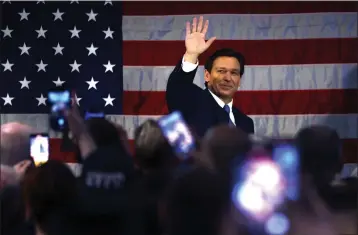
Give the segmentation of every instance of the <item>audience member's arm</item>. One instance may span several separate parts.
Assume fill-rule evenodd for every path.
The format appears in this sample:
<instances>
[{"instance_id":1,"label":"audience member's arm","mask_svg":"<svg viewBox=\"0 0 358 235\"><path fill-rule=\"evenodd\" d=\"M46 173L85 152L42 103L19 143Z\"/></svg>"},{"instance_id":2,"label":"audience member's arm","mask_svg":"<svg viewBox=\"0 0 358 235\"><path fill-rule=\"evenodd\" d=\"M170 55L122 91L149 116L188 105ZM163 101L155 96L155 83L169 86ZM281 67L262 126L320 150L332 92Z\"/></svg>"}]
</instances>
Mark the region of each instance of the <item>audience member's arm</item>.
<instances>
[{"instance_id":1,"label":"audience member's arm","mask_svg":"<svg viewBox=\"0 0 358 235\"><path fill-rule=\"evenodd\" d=\"M78 146L80 150L82 158L86 158L97 149L97 147L92 137L89 133L82 117L81 117L76 101L75 94L72 94L72 98L73 102L72 103L72 107L66 114L70 129L75 138L78 140Z\"/></svg>"}]
</instances>

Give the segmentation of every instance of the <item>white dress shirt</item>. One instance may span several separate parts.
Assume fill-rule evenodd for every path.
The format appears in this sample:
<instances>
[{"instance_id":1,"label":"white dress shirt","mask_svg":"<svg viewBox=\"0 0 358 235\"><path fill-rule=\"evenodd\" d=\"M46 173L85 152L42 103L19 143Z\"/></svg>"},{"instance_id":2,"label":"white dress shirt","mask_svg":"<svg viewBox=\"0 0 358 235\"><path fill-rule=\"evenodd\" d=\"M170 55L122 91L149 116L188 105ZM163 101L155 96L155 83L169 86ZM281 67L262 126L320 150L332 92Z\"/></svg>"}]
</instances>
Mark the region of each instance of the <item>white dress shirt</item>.
<instances>
[{"instance_id":1,"label":"white dress shirt","mask_svg":"<svg viewBox=\"0 0 358 235\"><path fill-rule=\"evenodd\" d=\"M183 56L182 63L182 68L184 72L190 72L196 69L197 68L199 63L198 62L195 64L185 61ZM212 92L209 90L210 93L216 101L221 108L223 108L225 104L221 99ZM229 116L232 122L236 125L234 116L232 110L233 101L231 101L231 102L227 104L230 108L230 111Z\"/></svg>"}]
</instances>

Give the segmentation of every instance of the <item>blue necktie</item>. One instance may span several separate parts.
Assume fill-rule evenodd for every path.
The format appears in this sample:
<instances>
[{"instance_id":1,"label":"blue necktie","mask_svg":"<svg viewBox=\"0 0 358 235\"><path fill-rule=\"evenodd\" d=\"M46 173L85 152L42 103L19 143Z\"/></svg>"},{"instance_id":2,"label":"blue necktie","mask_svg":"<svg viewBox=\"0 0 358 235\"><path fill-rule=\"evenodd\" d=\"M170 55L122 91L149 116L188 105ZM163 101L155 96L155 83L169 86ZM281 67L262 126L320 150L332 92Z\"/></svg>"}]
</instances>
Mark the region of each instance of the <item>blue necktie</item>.
<instances>
[{"instance_id":1,"label":"blue necktie","mask_svg":"<svg viewBox=\"0 0 358 235\"><path fill-rule=\"evenodd\" d=\"M230 114L230 108L226 103L223 108L224 108L224 110L228 113L229 117L229 124L228 122L229 126L235 126L235 124L231 121Z\"/></svg>"}]
</instances>

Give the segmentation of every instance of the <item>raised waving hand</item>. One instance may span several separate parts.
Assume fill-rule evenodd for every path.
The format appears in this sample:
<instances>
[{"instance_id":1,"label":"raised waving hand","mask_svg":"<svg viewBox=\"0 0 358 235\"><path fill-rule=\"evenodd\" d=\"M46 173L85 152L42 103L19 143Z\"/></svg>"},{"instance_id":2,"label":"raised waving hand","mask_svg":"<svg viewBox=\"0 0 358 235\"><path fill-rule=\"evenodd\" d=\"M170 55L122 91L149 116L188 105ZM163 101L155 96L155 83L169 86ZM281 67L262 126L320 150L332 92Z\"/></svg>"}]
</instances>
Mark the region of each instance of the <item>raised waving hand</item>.
<instances>
[{"instance_id":1,"label":"raised waving hand","mask_svg":"<svg viewBox=\"0 0 358 235\"><path fill-rule=\"evenodd\" d=\"M209 24L209 20L204 21L202 16L200 16L199 21L195 18L193 19L192 24L189 22L186 23L186 36L185 41L186 51L184 59L189 62L196 63L197 61L198 56L209 48L216 38L214 37L213 37L206 41L205 39Z\"/></svg>"}]
</instances>

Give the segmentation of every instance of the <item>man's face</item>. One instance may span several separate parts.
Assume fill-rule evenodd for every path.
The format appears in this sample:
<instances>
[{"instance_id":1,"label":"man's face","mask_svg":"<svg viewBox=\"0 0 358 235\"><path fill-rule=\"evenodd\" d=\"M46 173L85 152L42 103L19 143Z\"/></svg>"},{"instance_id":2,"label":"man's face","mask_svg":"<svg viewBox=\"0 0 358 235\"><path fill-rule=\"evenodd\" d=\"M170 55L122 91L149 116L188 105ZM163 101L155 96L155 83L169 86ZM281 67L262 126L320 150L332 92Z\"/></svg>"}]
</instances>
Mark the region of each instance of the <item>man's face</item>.
<instances>
[{"instance_id":1,"label":"man's face","mask_svg":"<svg viewBox=\"0 0 358 235\"><path fill-rule=\"evenodd\" d=\"M218 57L214 62L211 72L205 70L205 81L208 82L208 87L210 87L213 92L220 97L232 98L239 87L241 78L240 73L240 66L239 62L236 58L232 57Z\"/></svg>"}]
</instances>

